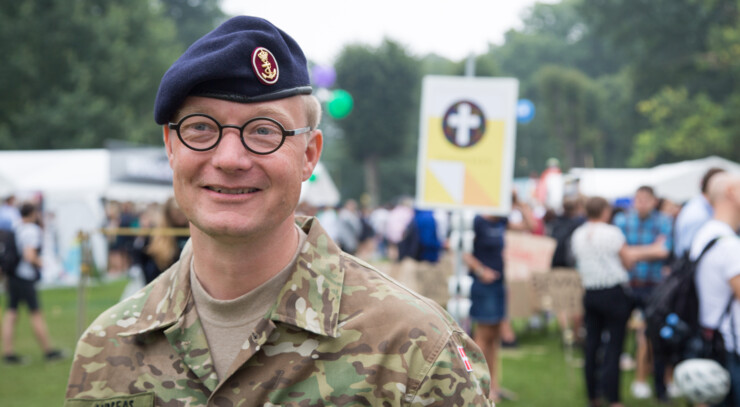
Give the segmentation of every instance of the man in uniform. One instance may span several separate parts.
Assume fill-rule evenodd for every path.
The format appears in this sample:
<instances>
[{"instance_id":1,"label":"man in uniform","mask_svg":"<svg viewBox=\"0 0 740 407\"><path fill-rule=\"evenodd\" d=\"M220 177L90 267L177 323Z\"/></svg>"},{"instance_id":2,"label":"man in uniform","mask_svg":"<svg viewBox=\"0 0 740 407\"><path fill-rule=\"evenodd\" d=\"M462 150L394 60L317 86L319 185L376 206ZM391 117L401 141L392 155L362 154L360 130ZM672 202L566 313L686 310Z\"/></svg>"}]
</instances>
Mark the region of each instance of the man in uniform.
<instances>
[{"instance_id":1,"label":"man in uniform","mask_svg":"<svg viewBox=\"0 0 740 407\"><path fill-rule=\"evenodd\" d=\"M173 172L174 196L190 222L191 238L177 263L138 293L100 315L79 340L68 384L66 406L126 405L131 406L380 405L490 405L488 370L478 348L438 305L398 285L367 264L340 251L314 218L295 217L302 182L310 177L322 150L322 132L317 129L321 107L311 92L306 60L296 41L264 19L241 16L228 21L193 44L163 76L155 104L155 120L163 126L164 142Z\"/></svg>"}]
</instances>

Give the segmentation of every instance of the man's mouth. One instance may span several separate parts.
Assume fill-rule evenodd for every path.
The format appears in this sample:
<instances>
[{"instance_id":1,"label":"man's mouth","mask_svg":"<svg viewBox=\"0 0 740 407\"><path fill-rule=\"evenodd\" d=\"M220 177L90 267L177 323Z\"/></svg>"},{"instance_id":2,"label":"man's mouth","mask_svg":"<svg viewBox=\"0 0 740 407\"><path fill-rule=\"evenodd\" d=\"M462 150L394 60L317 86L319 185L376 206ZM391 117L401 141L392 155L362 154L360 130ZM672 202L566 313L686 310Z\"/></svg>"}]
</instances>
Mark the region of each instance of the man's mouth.
<instances>
[{"instance_id":1,"label":"man's mouth","mask_svg":"<svg viewBox=\"0 0 740 407\"><path fill-rule=\"evenodd\" d=\"M239 194L245 194L254 193L260 190L257 188L238 188L234 189L218 187L208 186L205 188L218 193L238 195Z\"/></svg>"}]
</instances>

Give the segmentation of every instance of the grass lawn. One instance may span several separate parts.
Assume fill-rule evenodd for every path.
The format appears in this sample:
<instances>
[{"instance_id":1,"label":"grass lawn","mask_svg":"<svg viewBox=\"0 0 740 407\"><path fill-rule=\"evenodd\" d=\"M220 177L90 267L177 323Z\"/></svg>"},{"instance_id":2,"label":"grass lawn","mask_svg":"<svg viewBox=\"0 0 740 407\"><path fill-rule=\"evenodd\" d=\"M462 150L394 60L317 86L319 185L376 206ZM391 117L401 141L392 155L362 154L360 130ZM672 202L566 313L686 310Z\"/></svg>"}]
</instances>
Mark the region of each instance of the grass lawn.
<instances>
[{"instance_id":1,"label":"grass lawn","mask_svg":"<svg viewBox=\"0 0 740 407\"><path fill-rule=\"evenodd\" d=\"M524 321L515 321L514 325L517 332L519 346L515 349L503 349L501 354L502 386L516 393L519 399L515 401L503 401L497 406L548 407L588 406L582 367L583 361L582 353L577 349L569 351L562 346L557 328L552 326L546 330L529 330L524 327ZM621 392L623 405L634 407L646 407L659 405L655 400L636 400L631 397L629 389L633 376L633 372L623 372L621 379ZM685 405L674 402L676 406Z\"/></svg>"},{"instance_id":2,"label":"grass lawn","mask_svg":"<svg viewBox=\"0 0 740 407\"><path fill-rule=\"evenodd\" d=\"M54 346L68 353L69 357L63 360L51 362L44 362L41 350L32 333L27 313L24 307L19 314L15 344L17 353L30 358L30 364L19 366L10 366L0 362L0 404L4 407L58 406L63 404L67 379L71 364L71 359L77 339L77 288L60 288L39 291L40 299ZM124 280L88 286L86 291L87 303L85 327L100 313L118 301L126 284ZM3 311L7 303L6 293L1 294Z\"/></svg>"},{"instance_id":3,"label":"grass lawn","mask_svg":"<svg viewBox=\"0 0 740 407\"><path fill-rule=\"evenodd\" d=\"M546 407L587 406L580 362L582 358L579 351L574 351L572 356L568 356L561 346L559 335L554 327L544 330L527 330L523 321L514 321L518 333L519 347L515 349L507 349L502 352L502 383L504 387L518 393L518 401L503 401L499 406ZM71 362L71 358L51 363L45 363L31 332L26 312L21 312L16 340L18 352L31 358L31 363L23 366L10 366L0 363L0 403L3 407L58 406L63 403L66 382ZM72 354L76 341L76 306L77 290L72 288L46 290L41 292L41 300L54 344ZM87 287L87 325L102 311L117 302L125 286L124 280ZM637 401L630 398L628 388L632 378L632 373L623 373L622 380L624 403L631 407L646 407L656 405L653 401Z\"/></svg>"}]
</instances>

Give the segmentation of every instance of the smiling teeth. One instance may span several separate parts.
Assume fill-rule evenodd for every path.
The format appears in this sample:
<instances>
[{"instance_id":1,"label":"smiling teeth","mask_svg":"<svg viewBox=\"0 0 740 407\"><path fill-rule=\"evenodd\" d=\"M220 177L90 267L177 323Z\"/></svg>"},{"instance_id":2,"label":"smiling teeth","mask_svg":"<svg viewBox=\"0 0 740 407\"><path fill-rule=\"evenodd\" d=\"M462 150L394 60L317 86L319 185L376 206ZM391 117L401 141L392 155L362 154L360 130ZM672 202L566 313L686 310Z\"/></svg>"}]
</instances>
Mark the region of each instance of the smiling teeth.
<instances>
[{"instance_id":1,"label":"smiling teeth","mask_svg":"<svg viewBox=\"0 0 740 407\"><path fill-rule=\"evenodd\" d=\"M258 190L256 188L236 189L230 189L218 188L210 187L209 189L219 193L230 194L243 194L255 192Z\"/></svg>"}]
</instances>

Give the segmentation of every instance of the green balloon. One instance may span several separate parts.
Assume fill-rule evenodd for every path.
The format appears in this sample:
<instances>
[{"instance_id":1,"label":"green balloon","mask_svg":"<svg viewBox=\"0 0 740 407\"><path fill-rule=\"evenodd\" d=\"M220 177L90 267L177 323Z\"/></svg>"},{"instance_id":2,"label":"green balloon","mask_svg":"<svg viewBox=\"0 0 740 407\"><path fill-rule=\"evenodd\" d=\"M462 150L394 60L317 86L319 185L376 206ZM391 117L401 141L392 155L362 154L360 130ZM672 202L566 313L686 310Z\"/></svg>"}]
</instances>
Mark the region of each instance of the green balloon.
<instances>
[{"instance_id":1,"label":"green balloon","mask_svg":"<svg viewBox=\"0 0 740 407\"><path fill-rule=\"evenodd\" d=\"M341 119L347 116L351 111L353 107L353 100L351 95L346 91L341 89L333 90L331 99L328 103L327 109L330 116L335 119Z\"/></svg>"}]
</instances>

